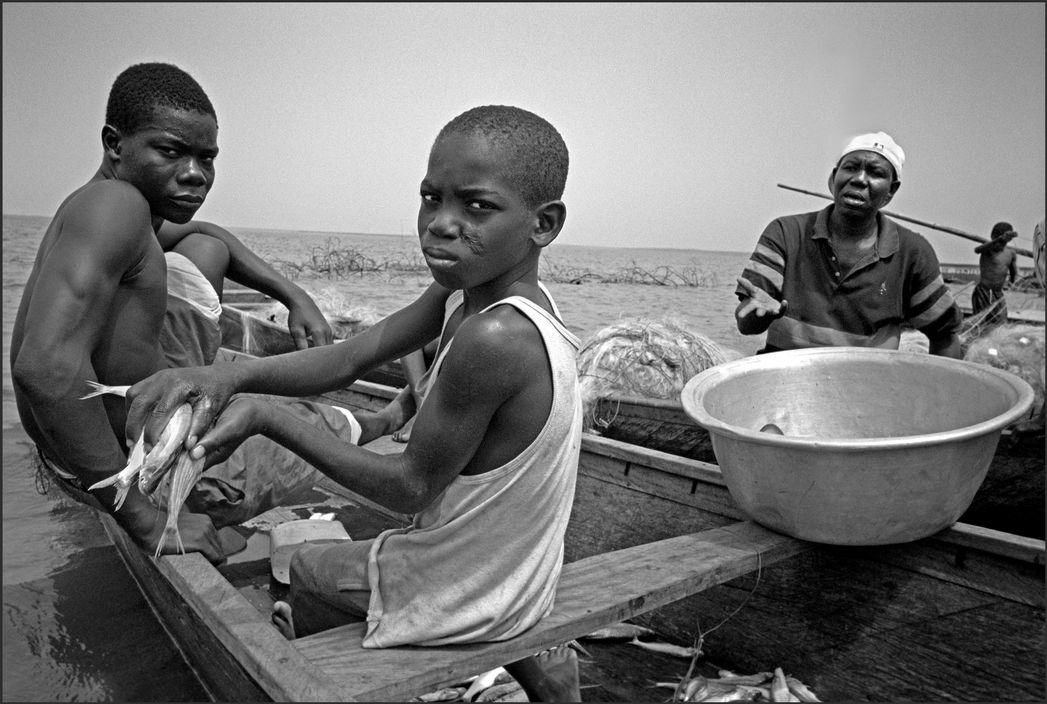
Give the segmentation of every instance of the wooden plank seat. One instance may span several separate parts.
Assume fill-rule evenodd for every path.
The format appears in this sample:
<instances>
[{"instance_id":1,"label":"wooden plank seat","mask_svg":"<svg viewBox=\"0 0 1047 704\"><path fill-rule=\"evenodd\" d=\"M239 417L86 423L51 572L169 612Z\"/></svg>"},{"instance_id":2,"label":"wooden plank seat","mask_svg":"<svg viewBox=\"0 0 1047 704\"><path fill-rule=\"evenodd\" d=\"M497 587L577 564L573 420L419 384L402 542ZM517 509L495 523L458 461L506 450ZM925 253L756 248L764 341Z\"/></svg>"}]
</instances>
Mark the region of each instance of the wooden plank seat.
<instances>
[{"instance_id":1,"label":"wooden plank seat","mask_svg":"<svg viewBox=\"0 0 1047 704\"><path fill-rule=\"evenodd\" d=\"M360 646L365 624L351 624L292 641L309 665L324 673L344 697L369 701L402 701L437 688L464 681L471 676L583 636L599 628L634 617L805 551L810 544L767 530L748 520L714 529L591 556L564 566L553 612L526 633L507 641L433 647L410 646L367 650Z\"/></svg>"}]
</instances>

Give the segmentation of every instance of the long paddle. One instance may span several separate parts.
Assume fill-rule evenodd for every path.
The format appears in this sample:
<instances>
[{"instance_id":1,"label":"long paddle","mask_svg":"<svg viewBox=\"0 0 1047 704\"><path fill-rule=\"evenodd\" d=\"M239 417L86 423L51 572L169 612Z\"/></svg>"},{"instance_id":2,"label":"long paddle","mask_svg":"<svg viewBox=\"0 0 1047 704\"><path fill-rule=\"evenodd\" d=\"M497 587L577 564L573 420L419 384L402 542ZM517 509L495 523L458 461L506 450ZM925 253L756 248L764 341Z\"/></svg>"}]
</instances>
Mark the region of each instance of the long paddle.
<instances>
[{"instance_id":1,"label":"long paddle","mask_svg":"<svg viewBox=\"0 0 1047 704\"><path fill-rule=\"evenodd\" d=\"M891 217L945 232L981 243L990 241L988 239L952 228L922 221L894 213L883 209L882 213ZM830 196L778 183L778 187L830 200L833 200ZM1035 257L1032 252L1033 251L1011 245L1011 249L1018 254L1031 258Z\"/></svg>"}]
</instances>

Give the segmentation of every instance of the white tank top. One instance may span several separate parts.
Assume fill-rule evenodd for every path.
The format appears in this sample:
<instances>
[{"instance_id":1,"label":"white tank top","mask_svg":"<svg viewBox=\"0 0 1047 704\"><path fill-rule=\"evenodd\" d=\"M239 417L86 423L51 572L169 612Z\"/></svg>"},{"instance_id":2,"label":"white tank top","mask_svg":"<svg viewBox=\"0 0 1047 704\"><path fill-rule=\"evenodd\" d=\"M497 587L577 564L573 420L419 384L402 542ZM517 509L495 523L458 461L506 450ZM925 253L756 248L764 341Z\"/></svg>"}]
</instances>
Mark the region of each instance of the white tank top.
<instances>
[{"instance_id":1,"label":"white tank top","mask_svg":"<svg viewBox=\"0 0 1047 704\"><path fill-rule=\"evenodd\" d=\"M582 430L582 406L576 368L579 340L556 318L526 298L512 296L487 307L510 304L535 323L543 339L553 376L553 396L550 414L534 442L508 463L478 475L459 475L431 505L416 515L410 528L386 530L375 539L369 555L368 576L371 592L364 647L390 647L404 644L427 645L503 640L516 636L532 626L551 610L563 560L563 540L573 501ZM444 324L464 299L458 290L447 301ZM432 367L434 380L451 343L447 343ZM542 287L554 310L556 305Z\"/></svg>"}]
</instances>

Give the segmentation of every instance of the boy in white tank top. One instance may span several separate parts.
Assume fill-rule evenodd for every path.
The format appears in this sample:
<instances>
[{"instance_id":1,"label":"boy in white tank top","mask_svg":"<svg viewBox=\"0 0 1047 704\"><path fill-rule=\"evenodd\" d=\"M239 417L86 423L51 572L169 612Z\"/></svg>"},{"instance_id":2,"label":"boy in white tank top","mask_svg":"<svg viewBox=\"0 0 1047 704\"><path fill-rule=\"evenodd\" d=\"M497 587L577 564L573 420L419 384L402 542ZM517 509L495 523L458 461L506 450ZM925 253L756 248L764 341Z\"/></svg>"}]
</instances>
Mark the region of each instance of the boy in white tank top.
<instances>
[{"instance_id":1,"label":"boy in white tank top","mask_svg":"<svg viewBox=\"0 0 1047 704\"><path fill-rule=\"evenodd\" d=\"M567 149L559 133L546 120L517 107L488 106L471 109L448 123L434 140L421 190L418 227L421 248L435 282L414 302L346 343L232 365L162 372L132 387L127 433L137 433L148 421L147 438L167 420L148 415L152 407L174 408L192 393L197 407L190 436L208 428L216 410L225 409L192 450L216 462L251 435L262 434L288 448L349 489L398 512L415 514L411 527L384 532L374 540L312 546L298 551L292 561L289 603L278 602L273 620L288 637L299 637L351 621L368 621L363 646L432 645L508 639L530 628L551 610L563 558L563 538L573 499L581 435L581 407L575 363L578 341L560 322L557 309L538 280L540 252L558 236L567 215L562 198L568 163ZM342 387L377 365L415 350L439 335L440 344L410 438L402 455L380 455L322 432L255 398L229 399L239 391L302 396ZM534 701L580 701L576 657L565 645L505 666Z\"/></svg>"}]
</instances>

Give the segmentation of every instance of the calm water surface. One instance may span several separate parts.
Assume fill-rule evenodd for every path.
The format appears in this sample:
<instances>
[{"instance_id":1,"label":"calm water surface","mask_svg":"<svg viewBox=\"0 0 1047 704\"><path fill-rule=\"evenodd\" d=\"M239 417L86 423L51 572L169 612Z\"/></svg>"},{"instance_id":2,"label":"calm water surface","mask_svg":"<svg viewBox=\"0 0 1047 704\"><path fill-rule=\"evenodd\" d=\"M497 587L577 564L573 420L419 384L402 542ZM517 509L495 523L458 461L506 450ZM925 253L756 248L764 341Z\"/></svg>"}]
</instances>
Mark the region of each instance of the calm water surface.
<instances>
[{"instance_id":1,"label":"calm water surface","mask_svg":"<svg viewBox=\"0 0 1047 704\"><path fill-rule=\"evenodd\" d=\"M38 492L31 463L33 449L17 418L9 362L11 332L21 293L48 218L3 215L3 701L204 701L206 696L146 604L91 511L52 492L44 496ZM746 254L686 250L624 249L573 246L557 242L545 252L546 266L560 272L569 268L585 280L584 274L639 270L663 278L666 265L702 283L701 287L677 287L631 284L550 284L550 288L570 328L583 339L620 318L673 316L691 329L746 355L760 347L760 338L742 338L733 327L733 280L744 264ZM298 282L322 300L335 299L380 317L413 300L426 284L426 276L381 273L340 280L306 277ZM233 229L246 243L268 261L300 263L327 251L330 234ZM416 241L408 236L337 235L333 246L360 250L376 261L417 261Z\"/></svg>"}]
</instances>

